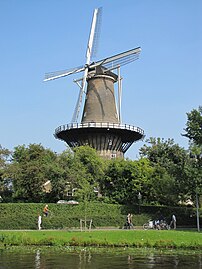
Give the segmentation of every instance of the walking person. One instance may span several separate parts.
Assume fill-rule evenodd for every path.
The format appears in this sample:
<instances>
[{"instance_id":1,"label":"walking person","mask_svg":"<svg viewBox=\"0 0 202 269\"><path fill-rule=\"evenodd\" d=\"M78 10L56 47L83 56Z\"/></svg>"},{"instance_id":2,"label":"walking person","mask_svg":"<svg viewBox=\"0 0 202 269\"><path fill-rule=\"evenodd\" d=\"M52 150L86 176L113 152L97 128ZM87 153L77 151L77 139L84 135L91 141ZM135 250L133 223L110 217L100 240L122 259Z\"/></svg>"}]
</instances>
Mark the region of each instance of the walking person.
<instances>
[{"instance_id":1,"label":"walking person","mask_svg":"<svg viewBox=\"0 0 202 269\"><path fill-rule=\"evenodd\" d=\"M126 229L134 229L133 222L132 224L132 219L133 215L130 213L128 213L126 221Z\"/></svg>"},{"instance_id":2,"label":"walking person","mask_svg":"<svg viewBox=\"0 0 202 269\"><path fill-rule=\"evenodd\" d=\"M134 229L134 226L132 220L133 215L131 213L129 217L130 221L130 229Z\"/></svg>"},{"instance_id":3,"label":"walking person","mask_svg":"<svg viewBox=\"0 0 202 269\"><path fill-rule=\"evenodd\" d=\"M42 218L40 214L38 216L38 230L41 230Z\"/></svg>"},{"instance_id":4,"label":"walking person","mask_svg":"<svg viewBox=\"0 0 202 269\"><path fill-rule=\"evenodd\" d=\"M126 229L130 229L131 216L130 213L128 213L126 221Z\"/></svg>"},{"instance_id":5,"label":"walking person","mask_svg":"<svg viewBox=\"0 0 202 269\"><path fill-rule=\"evenodd\" d=\"M175 231L176 227L176 223L177 219L176 221L176 216L173 214L171 218L170 228L173 224L173 228Z\"/></svg>"}]
</instances>

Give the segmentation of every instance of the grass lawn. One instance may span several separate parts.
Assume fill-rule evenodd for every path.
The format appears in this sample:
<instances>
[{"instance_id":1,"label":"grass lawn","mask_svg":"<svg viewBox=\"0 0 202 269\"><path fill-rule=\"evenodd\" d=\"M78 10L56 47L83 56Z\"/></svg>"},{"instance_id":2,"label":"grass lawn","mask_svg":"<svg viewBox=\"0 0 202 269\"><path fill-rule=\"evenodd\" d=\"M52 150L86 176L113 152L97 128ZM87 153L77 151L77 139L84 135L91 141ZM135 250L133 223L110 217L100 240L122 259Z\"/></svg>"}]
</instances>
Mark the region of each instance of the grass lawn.
<instances>
[{"instance_id":1,"label":"grass lawn","mask_svg":"<svg viewBox=\"0 0 202 269\"><path fill-rule=\"evenodd\" d=\"M151 248L184 249L202 249L202 234L195 231L175 231L171 230L167 231L149 230L120 230L108 231L110 230L102 231L87 231L85 232L75 231L54 230L50 231L42 230L40 231L0 231L0 246L6 247L7 246L44 246L84 246L107 247L116 247Z\"/></svg>"}]
</instances>

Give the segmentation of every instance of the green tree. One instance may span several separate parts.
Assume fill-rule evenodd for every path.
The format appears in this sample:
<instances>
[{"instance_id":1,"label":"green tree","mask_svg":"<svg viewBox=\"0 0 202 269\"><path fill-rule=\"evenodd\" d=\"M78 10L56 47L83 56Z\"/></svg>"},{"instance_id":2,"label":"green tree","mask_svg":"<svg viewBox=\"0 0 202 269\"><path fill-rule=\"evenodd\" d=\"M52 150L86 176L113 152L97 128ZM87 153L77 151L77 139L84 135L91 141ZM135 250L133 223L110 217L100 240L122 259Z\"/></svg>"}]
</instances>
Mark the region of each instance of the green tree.
<instances>
[{"instance_id":1,"label":"green tree","mask_svg":"<svg viewBox=\"0 0 202 269\"><path fill-rule=\"evenodd\" d=\"M105 178L103 183L102 190L105 196L109 198L110 201L122 204L133 204L138 203L138 194L140 191L145 202L148 202L150 188L149 188L153 172L153 169L150 164L150 161L145 158L143 158L138 161L134 161L121 159L116 159L108 161L108 166L106 171Z\"/></svg>"},{"instance_id":2,"label":"green tree","mask_svg":"<svg viewBox=\"0 0 202 269\"><path fill-rule=\"evenodd\" d=\"M88 146L82 146L74 149L74 166L77 167L79 163L81 168L82 166L83 168L83 172L82 172L84 176L80 176L80 178L85 178L93 188L98 190L100 189L100 185L104 176L105 170L105 163L103 159L97 154L96 150ZM77 185L80 181L80 180L77 176ZM83 184L82 182L81 185Z\"/></svg>"},{"instance_id":3,"label":"green tree","mask_svg":"<svg viewBox=\"0 0 202 269\"><path fill-rule=\"evenodd\" d=\"M150 182L150 187L149 191L148 200L150 204L170 205L171 206L176 205L179 201L179 193L176 189L176 183L175 178L166 171L166 169L157 163L153 165L154 172L153 173L152 178Z\"/></svg>"},{"instance_id":4,"label":"green tree","mask_svg":"<svg viewBox=\"0 0 202 269\"><path fill-rule=\"evenodd\" d=\"M199 106L198 111L197 109L193 109L191 112L187 113L187 119L186 128L184 129L186 133L182 135L186 137L190 140L190 141L197 145L201 147L202 145L202 106Z\"/></svg>"},{"instance_id":5,"label":"green tree","mask_svg":"<svg viewBox=\"0 0 202 269\"><path fill-rule=\"evenodd\" d=\"M104 173L104 163L103 159L99 156L96 150L88 146L81 146L74 149L74 157L76 162L78 161L82 163L86 168L88 173L91 174L95 181L99 181L102 177Z\"/></svg>"},{"instance_id":6,"label":"green tree","mask_svg":"<svg viewBox=\"0 0 202 269\"><path fill-rule=\"evenodd\" d=\"M66 199L68 191L73 189L74 181L75 178L72 171L74 157L71 151L67 150L62 152L62 153L57 155L56 159L47 166L46 173L47 173L46 178L50 178L52 188L50 193L48 194L46 195L48 196L50 201L55 202L60 199Z\"/></svg>"},{"instance_id":7,"label":"green tree","mask_svg":"<svg viewBox=\"0 0 202 269\"><path fill-rule=\"evenodd\" d=\"M12 192L11 191L11 185L10 178L7 178L6 174L6 170L9 164L9 160L11 152L7 149L3 148L0 144L0 197L1 195L0 202L3 201L9 200L7 199L10 198Z\"/></svg>"},{"instance_id":8,"label":"green tree","mask_svg":"<svg viewBox=\"0 0 202 269\"><path fill-rule=\"evenodd\" d=\"M7 171L8 178L12 178L14 190L13 196L15 200L19 200L33 202L56 202L57 200L67 198L67 194L68 190L76 189L79 190L77 194L82 193L86 195L90 192L93 196L95 187L99 189L99 185L104 173L103 166L104 168L104 162L97 154L95 150L89 147L81 147L75 149L74 153L67 150L60 154L57 154L48 149L46 149L41 145L31 144L27 147L24 145L15 147L12 156L12 160ZM45 192L44 183L49 181L51 182L51 188L49 192Z\"/></svg>"},{"instance_id":9,"label":"green tree","mask_svg":"<svg viewBox=\"0 0 202 269\"><path fill-rule=\"evenodd\" d=\"M96 151L88 146L80 146L82 147L75 148L73 152L67 150L58 155L55 164L51 168L52 170L48 172L51 176L52 189L51 196L55 196L58 199L67 199L67 192L71 193L72 190L74 190L73 194L81 201L85 199L89 200L95 198L95 194L94 190L99 188L100 182L104 174L104 163L102 159L98 156Z\"/></svg>"},{"instance_id":10,"label":"green tree","mask_svg":"<svg viewBox=\"0 0 202 269\"><path fill-rule=\"evenodd\" d=\"M25 145L19 146L14 148L14 151L12 155L12 163L10 164L7 172L10 178L12 178L13 182L14 191L13 196L16 200L20 200L32 202L38 202L43 201L46 194L43 186L46 181L50 179L50 174L48 173L50 165L56 158L56 154L50 150L45 148L41 145L34 144L30 144L27 148Z\"/></svg>"},{"instance_id":11,"label":"green tree","mask_svg":"<svg viewBox=\"0 0 202 269\"><path fill-rule=\"evenodd\" d=\"M144 145L140 150L140 155L148 158L152 162L155 169L153 186L155 186L156 192L156 198L159 203L175 205L179 202L187 199L186 185L185 183L187 179L186 174L184 168L186 163L189 157L186 150L182 148L177 144L175 144L173 139L166 140L158 138L151 138L146 141L149 145Z\"/></svg>"},{"instance_id":12,"label":"green tree","mask_svg":"<svg viewBox=\"0 0 202 269\"><path fill-rule=\"evenodd\" d=\"M190 147L189 145L190 155L191 158L188 163L187 161L186 170L188 178L188 185L189 192L192 196L194 201L194 197L196 193L199 195L201 194L202 184L202 106L199 106L198 110L194 108L191 112L187 113L187 119L186 128L184 129L186 133L182 135L186 137L189 139Z\"/></svg>"},{"instance_id":13,"label":"green tree","mask_svg":"<svg viewBox=\"0 0 202 269\"><path fill-rule=\"evenodd\" d=\"M87 217L90 213L88 209L90 201L97 199L97 192L94 190L99 190L100 182L104 174L103 167L104 169L104 163L103 161L94 149L88 146L83 146L74 149L74 156L73 161L71 165L69 177L69 181L71 181L72 185L76 190L75 195L78 200L83 202L84 210L84 215L83 217L85 221L85 226Z\"/></svg>"}]
</instances>

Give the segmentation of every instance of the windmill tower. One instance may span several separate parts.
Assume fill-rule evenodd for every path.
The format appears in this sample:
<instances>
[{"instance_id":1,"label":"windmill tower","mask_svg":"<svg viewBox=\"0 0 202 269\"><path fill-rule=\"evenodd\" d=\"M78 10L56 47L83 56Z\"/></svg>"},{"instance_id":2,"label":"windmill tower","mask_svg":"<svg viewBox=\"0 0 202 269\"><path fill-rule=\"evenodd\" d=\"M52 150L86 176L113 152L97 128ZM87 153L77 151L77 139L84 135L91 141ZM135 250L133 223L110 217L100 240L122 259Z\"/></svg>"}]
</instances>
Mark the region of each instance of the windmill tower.
<instances>
[{"instance_id":1,"label":"windmill tower","mask_svg":"<svg viewBox=\"0 0 202 269\"><path fill-rule=\"evenodd\" d=\"M73 81L79 86L80 90L75 110L70 124L66 124L59 127L55 130L55 137L64 141L72 148L84 145L88 145L96 149L100 155L108 159L112 158L123 157L125 153L134 142L144 138L144 132L141 128L126 124L121 124L121 95L122 89L121 84L120 67L137 59L141 49L138 47L128 51L91 63L91 59L95 46L96 41L98 36L101 16L101 8L94 10L93 17L86 55L86 65L66 70L49 73L46 74L44 81L47 81L56 79L81 72L83 72L83 77ZM83 111L80 123L78 123L78 120L84 92L86 95ZM118 83L118 103L116 103L114 84Z\"/></svg>"}]
</instances>

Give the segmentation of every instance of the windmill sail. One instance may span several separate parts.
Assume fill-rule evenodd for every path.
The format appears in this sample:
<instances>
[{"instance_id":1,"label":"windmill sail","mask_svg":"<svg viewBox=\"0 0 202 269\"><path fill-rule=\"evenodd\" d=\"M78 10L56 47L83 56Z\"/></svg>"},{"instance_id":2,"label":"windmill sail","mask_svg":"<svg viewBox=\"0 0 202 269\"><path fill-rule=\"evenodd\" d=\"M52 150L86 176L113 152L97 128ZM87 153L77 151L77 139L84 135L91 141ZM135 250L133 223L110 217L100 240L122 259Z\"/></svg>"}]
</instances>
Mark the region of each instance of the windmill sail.
<instances>
[{"instance_id":1,"label":"windmill sail","mask_svg":"<svg viewBox=\"0 0 202 269\"><path fill-rule=\"evenodd\" d=\"M44 81L48 81L56 79L67 76L73 74L84 71L84 67L82 66L78 67L77 67L65 70L58 71L46 73L45 76Z\"/></svg>"},{"instance_id":2,"label":"windmill sail","mask_svg":"<svg viewBox=\"0 0 202 269\"><path fill-rule=\"evenodd\" d=\"M108 57L97 62L94 62L89 65L88 66L89 69L92 69L96 67L97 66L102 65L106 67L106 68L110 68L114 66L114 67L118 65L121 66L129 63L134 61L139 58L139 55L141 51L141 49L142 48L138 47L131 50L109 57ZM70 68L72 69L58 71L49 73L46 73L44 81L52 80L55 79L84 71L85 70L85 66L79 66L81 67Z\"/></svg>"},{"instance_id":3,"label":"windmill sail","mask_svg":"<svg viewBox=\"0 0 202 269\"><path fill-rule=\"evenodd\" d=\"M99 44L99 41L101 29L102 13L102 7L101 7L97 9L97 17L95 29L94 33L93 42L92 50L91 55L91 59L96 57L97 52Z\"/></svg>"},{"instance_id":4,"label":"windmill sail","mask_svg":"<svg viewBox=\"0 0 202 269\"><path fill-rule=\"evenodd\" d=\"M90 63L91 59L92 53L94 50L96 35L98 35L98 29L99 29L97 25L98 21L100 21L101 12L101 8L99 8L94 10L93 18L91 28L89 39L87 47L86 56L86 63L84 67L84 72L82 82L82 87L80 91L78 99L74 112L72 119L72 122L77 122L77 118L78 119L81 106L83 97L83 94L85 90L86 85L86 81L88 74L88 67Z\"/></svg>"},{"instance_id":5,"label":"windmill sail","mask_svg":"<svg viewBox=\"0 0 202 269\"><path fill-rule=\"evenodd\" d=\"M138 47L133 49L122 53L109 57L106 58L97 62L93 63L88 67L91 68L95 68L95 67L100 65L104 66L108 68L119 65L119 66L124 65L133 61L137 59L138 59L139 55L141 51L141 49L142 48Z\"/></svg>"}]
</instances>

